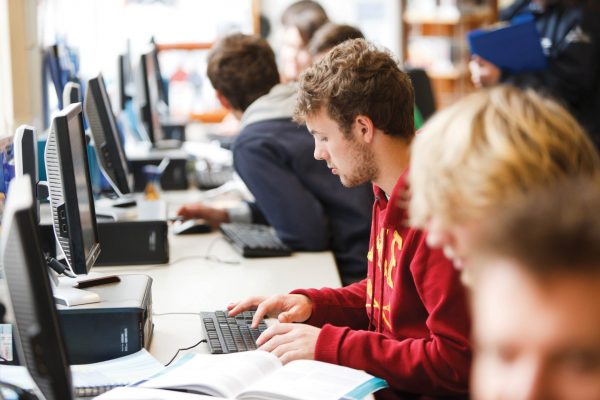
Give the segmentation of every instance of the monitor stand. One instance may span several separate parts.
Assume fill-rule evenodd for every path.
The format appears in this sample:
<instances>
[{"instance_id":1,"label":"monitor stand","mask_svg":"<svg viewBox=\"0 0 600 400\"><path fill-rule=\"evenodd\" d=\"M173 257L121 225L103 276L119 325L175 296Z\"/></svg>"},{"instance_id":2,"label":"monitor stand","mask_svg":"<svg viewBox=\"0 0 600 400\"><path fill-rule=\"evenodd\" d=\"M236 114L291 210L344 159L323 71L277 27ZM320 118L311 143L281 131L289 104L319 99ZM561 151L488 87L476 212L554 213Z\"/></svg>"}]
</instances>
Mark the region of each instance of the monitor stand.
<instances>
[{"instance_id":1,"label":"monitor stand","mask_svg":"<svg viewBox=\"0 0 600 400\"><path fill-rule=\"evenodd\" d=\"M49 268L49 273L53 294L56 304L59 304L68 307L86 304L99 303L103 299L96 293L72 287L77 282L71 279L68 281L61 282L55 272Z\"/></svg>"}]
</instances>

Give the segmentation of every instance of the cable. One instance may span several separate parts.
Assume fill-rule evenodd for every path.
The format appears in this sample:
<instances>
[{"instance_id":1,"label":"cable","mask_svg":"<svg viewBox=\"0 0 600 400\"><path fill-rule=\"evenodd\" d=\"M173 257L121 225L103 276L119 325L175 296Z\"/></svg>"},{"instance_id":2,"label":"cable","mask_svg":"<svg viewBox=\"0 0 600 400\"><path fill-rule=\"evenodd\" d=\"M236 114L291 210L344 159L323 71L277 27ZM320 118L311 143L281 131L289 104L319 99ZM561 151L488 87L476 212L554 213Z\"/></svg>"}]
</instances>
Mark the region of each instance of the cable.
<instances>
[{"instance_id":1,"label":"cable","mask_svg":"<svg viewBox=\"0 0 600 400\"><path fill-rule=\"evenodd\" d=\"M180 351L190 350L191 349L197 346L202 343L207 343L207 341L206 339L202 339L199 341L191 346L186 348L182 348L178 349L174 356L173 356L169 362L165 364L165 367L169 366L176 358L178 355Z\"/></svg>"},{"instance_id":2,"label":"cable","mask_svg":"<svg viewBox=\"0 0 600 400\"><path fill-rule=\"evenodd\" d=\"M158 316L175 315L191 315L200 316L200 313L184 312L169 312L167 313L153 313L152 316Z\"/></svg>"},{"instance_id":3,"label":"cable","mask_svg":"<svg viewBox=\"0 0 600 400\"><path fill-rule=\"evenodd\" d=\"M8 362L10 361L5 358L1 356L0 357L0 361L3 362Z\"/></svg>"},{"instance_id":4,"label":"cable","mask_svg":"<svg viewBox=\"0 0 600 400\"><path fill-rule=\"evenodd\" d=\"M210 254L211 251L215 244L216 243L221 240L225 240L221 237L217 237L210 243L205 254L203 255L196 255L184 256L165 264L157 264L149 266L148 269L153 269L156 267L166 266L170 266L178 263L182 261L193 259L198 259L229 265L237 265L241 264L241 260L225 260L218 257ZM137 271L143 271L147 269L145 269Z\"/></svg>"}]
</instances>

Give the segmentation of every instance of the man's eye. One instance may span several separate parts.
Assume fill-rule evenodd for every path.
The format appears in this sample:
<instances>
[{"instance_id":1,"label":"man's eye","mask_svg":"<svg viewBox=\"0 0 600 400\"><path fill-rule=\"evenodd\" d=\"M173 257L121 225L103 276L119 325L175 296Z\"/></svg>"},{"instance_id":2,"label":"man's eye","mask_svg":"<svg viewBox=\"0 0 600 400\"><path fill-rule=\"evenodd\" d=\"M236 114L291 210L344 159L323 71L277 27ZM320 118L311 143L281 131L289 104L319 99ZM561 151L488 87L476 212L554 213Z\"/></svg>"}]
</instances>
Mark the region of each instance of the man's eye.
<instances>
[{"instance_id":1,"label":"man's eye","mask_svg":"<svg viewBox=\"0 0 600 400\"><path fill-rule=\"evenodd\" d=\"M322 142L327 142L328 141L327 137L323 137L319 140Z\"/></svg>"}]
</instances>

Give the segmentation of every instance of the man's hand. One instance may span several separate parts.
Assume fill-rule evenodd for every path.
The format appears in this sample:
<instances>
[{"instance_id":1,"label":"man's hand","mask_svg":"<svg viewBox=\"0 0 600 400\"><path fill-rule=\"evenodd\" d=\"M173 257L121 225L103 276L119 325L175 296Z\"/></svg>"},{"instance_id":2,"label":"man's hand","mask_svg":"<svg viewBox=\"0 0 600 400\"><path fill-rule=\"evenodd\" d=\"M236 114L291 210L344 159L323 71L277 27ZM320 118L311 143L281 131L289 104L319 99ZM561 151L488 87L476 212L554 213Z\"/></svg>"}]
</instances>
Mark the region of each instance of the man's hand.
<instances>
[{"instance_id":1,"label":"man's hand","mask_svg":"<svg viewBox=\"0 0 600 400\"><path fill-rule=\"evenodd\" d=\"M471 79L474 85L479 88L492 86L497 84L500 80L501 74L501 70L496 65L476 55L474 55L469 63L469 69L471 73Z\"/></svg>"},{"instance_id":2,"label":"man's hand","mask_svg":"<svg viewBox=\"0 0 600 400\"><path fill-rule=\"evenodd\" d=\"M229 222L229 216L226 210L206 206L199 203L192 204L185 204L178 210L177 215L186 219L205 219L214 229L218 228L221 223Z\"/></svg>"},{"instance_id":3,"label":"man's hand","mask_svg":"<svg viewBox=\"0 0 600 400\"><path fill-rule=\"evenodd\" d=\"M321 329L304 324L279 323L270 327L261 334L257 340L257 344L260 350L271 352L278 357L283 364L287 363L294 360L303 359L314 360L316 343Z\"/></svg>"},{"instance_id":4,"label":"man's hand","mask_svg":"<svg viewBox=\"0 0 600 400\"><path fill-rule=\"evenodd\" d=\"M312 312L312 303L310 299L304 295L294 294L288 294L286 295L275 295L267 298L259 296L249 298L239 302L230 304L227 308L229 311L229 315L234 316L244 311L256 309L252 324L252 327L256 328L262 318L267 315L277 317L280 322L304 322L309 318Z\"/></svg>"}]
</instances>

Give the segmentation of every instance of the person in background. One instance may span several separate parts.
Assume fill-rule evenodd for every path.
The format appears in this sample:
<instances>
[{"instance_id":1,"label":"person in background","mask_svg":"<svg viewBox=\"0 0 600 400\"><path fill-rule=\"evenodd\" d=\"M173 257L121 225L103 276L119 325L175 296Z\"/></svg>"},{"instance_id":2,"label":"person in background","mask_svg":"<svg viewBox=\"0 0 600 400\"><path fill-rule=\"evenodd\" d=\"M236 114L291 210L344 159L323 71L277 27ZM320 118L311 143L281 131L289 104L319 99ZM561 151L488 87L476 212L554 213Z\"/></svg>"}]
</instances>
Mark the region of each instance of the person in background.
<instances>
[{"instance_id":1,"label":"person in background","mask_svg":"<svg viewBox=\"0 0 600 400\"><path fill-rule=\"evenodd\" d=\"M547 57L548 66L545 70L516 73L501 70L489 61L475 55L469 65L473 82L477 87L488 87L499 83L510 84L523 88L531 88L552 96L566 105L588 132L597 146L600 146L600 71L600 7L596 0L516 0L513 4L501 12L500 19L507 22L517 15L524 13L533 13L537 28L540 34L542 47Z\"/></svg>"},{"instance_id":2,"label":"person in background","mask_svg":"<svg viewBox=\"0 0 600 400\"><path fill-rule=\"evenodd\" d=\"M412 145L410 181L411 193L410 205L411 225L428 230L428 245L442 248L447 256L453 258L456 266L462 269L472 250L478 247L478 241L485 237L486 224L512 197L550 184L566 177L595 174L600 168L600 159L591 141L577 122L566 109L551 99L545 98L531 90L524 91L510 86L500 86L474 93L436 114L421 130Z\"/></svg>"},{"instance_id":3,"label":"person in background","mask_svg":"<svg viewBox=\"0 0 600 400\"><path fill-rule=\"evenodd\" d=\"M367 278L346 288L298 289L289 294L269 297L254 297L229 305L230 316L255 307L254 326L265 315L277 316L280 322L268 328L257 340L260 349L274 353L285 363L295 359L314 359L364 370L387 380L391 389L375 394L380 399L420 398L424 396L466 396L470 363L469 320L464 289L457 272L439 250L432 250L426 245L424 232L408 227L406 210L397 206L407 194L406 180L409 157L409 147L415 133L413 118L414 93L410 80L388 52L379 50L362 39L353 39L336 46L302 75L295 114L297 121L305 121L314 139L314 157L325 160L333 175L337 175L344 185L350 187L372 181L375 193Z\"/></svg>"},{"instance_id":4,"label":"person in background","mask_svg":"<svg viewBox=\"0 0 600 400\"><path fill-rule=\"evenodd\" d=\"M315 63L321 60L327 52L337 45L350 39L365 38L364 34L357 28L351 25L339 24L328 22L320 27L314 34L308 45L308 52L311 58L312 63Z\"/></svg>"},{"instance_id":5,"label":"person in background","mask_svg":"<svg viewBox=\"0 0 600 400\"><path fill-rule=\"evenodd\" d=\"M284 29L280 57L280 66L282 82L297 81L302 71L311 65L312 61L308 51L308 45L315 32L323 25L329 21L327 14L320 4L311 0L303 0L292 3L282 14L281 21Z\"/></svg>"},{"instance_id":6,"label":"person in background","mask_svg":"<svg viewBox=\"0 0 600 400\"><path fill-rule=\"evenodd\" d=\"M255 198L255 203L242 203L239 207L219 209L200 204L186 204L177 213L186 218L204 218L214 226L224 222L268 223L274 227L280 239L296 251L317 251L332 250L344 285L365 278L373 194L369 184L347 189L329 171L326 165L313 159L313 142L305 126L298 125L292 118L297 92L297 84L280 84L274 53L266 41L258 37L236 34L224 38L215 44L208 57L208 75L223 106L228 109L241 121L241 131L233 146L234 168Z\"/></svg>"},{"instance_id":7,"label":"person in background","mask_svg":"<svg viewBox=\"0 0 600 400\"><path fill-rule=\"evenodd\" d=\"M600 395L600 264L600 181L589 179L571 179L549 185L513 199L497 214L491 218L489 235L473 255L472 307L474 323L474 340L473 397L477 400L563 400L567 399L596 400Z\"/></svg>"},{"instance_id":8,"label":"person in background","mask_svg":"<svg viewBox=\"0 0 600 400\"><path fill-rule=\"evenodd\" d=\"M332 22L328 22L319 28L315 33L308 46L308 51L310 55L312 62L315 63L321 60L327 52L337 45L347 40L360 38L365 40L365 37L359 29L350 25L338 24ZM415 129L420 129L423 124L423 119L421 114L415 104L414 111L414 115Z\"/></svg>"}]
</instances>

